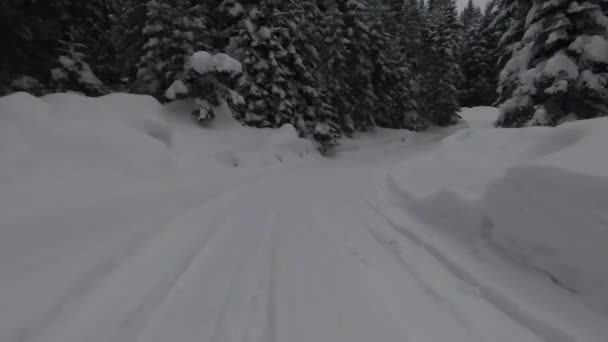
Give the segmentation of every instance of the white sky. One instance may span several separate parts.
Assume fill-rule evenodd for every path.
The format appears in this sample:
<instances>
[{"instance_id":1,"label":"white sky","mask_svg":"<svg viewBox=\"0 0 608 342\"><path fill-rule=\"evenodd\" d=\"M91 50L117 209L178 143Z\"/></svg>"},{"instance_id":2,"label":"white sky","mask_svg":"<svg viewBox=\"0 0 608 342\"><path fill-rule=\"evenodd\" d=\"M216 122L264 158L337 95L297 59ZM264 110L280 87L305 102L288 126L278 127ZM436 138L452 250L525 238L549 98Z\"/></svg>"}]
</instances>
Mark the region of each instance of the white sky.
<instances>
[{"instance_id":1,"label":"white sky","mask_svg":"<svg viewBox=\"0 0 608 342\"><path fill-rule=\"evenodd\" d=\"M473 0L474 2L475 3L476 3L484 9L489 0ZM457 0L458 4L460 10L464 8L468 2L468 0Z\"/></svg>"}]
</instances>

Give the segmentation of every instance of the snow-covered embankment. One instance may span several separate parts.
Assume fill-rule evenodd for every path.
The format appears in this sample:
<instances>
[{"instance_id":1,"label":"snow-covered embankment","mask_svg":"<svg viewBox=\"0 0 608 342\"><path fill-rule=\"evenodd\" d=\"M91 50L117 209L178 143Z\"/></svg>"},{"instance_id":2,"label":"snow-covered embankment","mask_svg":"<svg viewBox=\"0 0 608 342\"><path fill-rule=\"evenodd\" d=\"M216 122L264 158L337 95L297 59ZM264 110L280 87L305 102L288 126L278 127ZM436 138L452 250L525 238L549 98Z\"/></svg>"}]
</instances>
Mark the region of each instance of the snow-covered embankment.
<instances>
[{"instance_id":1,"label":"snow-covered embankment","mask_svg":"<svg viewBox=\"0 0 608 342\"><path fill-rule=\"evenodd\" d=\"M608 268L606 264L606 249L608 238L608 118L568 123L556 128L534 127L519 129L496 129L491 127L492 111L475 109L463 112L473 128L466 128L445 138L426 153L397 165L390 171L388 197L398 207L404 208L427 228L419 231L419 237L461 276L477 283L486 295L529 324L555 338L579 340L592 340L600 330L607 334L603 321L595 319L596 314L608 314ZM488 260L505 261L513 267L503 268ZM393 210L395 221L404 220ZM435 235L452 237L446 240Z\"/></svg>"}]
</instances>

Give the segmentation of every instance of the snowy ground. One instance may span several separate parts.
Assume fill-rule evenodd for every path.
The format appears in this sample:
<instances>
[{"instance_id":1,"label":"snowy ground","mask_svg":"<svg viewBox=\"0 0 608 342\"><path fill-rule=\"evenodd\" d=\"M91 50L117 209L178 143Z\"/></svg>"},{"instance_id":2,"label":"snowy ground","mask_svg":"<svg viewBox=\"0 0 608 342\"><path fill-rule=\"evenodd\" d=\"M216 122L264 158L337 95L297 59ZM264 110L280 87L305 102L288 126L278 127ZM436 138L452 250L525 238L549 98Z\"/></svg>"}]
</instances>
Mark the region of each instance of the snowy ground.
<instances>
[{"instance_id":1,"label":"snowy ground","mask_svg":"<svg viewBox=\"0 0 608 342\"><path fill-rule=\"evenodd\" d=\"M319 156L311 142L297 138L293 128L258 130L243 127L224 114L208 127L193 126L187 113L187 101L163 107L151 98L117 94L94 100L73 95L53 95L39 100L23 93L0 98L0 342L165 342L170 341L251 342L370 341L452 342L495 341L603 342L608 340L608 197L608 119L566 124L558 128L494 129L491 124L497 114L493 108L466 109L461 126L418 134L404 131L380 130L344 141L330 160Z\"/></svg>"}]
</instances>

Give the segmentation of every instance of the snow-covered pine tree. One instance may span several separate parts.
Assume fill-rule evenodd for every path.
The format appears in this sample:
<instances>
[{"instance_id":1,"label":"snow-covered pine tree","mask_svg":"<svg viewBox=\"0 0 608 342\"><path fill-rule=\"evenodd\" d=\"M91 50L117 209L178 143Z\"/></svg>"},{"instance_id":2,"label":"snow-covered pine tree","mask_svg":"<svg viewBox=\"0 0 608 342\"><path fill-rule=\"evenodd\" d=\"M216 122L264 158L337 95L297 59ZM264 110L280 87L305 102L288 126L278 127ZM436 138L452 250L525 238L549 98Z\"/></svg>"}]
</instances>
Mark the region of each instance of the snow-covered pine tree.
<instances>
[{"instance_id":1,"label":"snow-covered pine tree","mask_svg":"<svg viewBox=\"0 0 608 342\"><path fill-rule=\"evenodd\" d=\"M234 81L242 72L242 64L225 54L221 53L213 55L205 51L198 51L188 58L184 67L185 73L181 79L175 81L165 92L165 97L170 100L188 97L195 100L195 107L192 113L195 120L200 123L205 123L212 120L216 117L216 111L224 102L233 108L243 105L243 98L235 92L232 88Z\"/></svg>"},{"instance_id":2,"label":"snow-covered pine tree","mask_svg":"<svg viewBox=\"0 0 608 342\"><path fill-rule=\"evenodd\" d=\"M465 32L472 28L472 25L479 24L482 18L482 13L481 8L473 3L473 0L469 0L466 6L462 12L460 18L462 23L464 27Z\"/></svg>"},{"instance_id":3,"label":"snow-covered pine tree","mask_svg":"<svg viewBox=\"0 0 608 342\"><path fill-rule=\"evenodd\" d=\"M58 49L61 40L65 39L69 19L73 17L70 0L62 0L47 2L28 3L13 0L8 2L9 7L12 11L13 21L10 25L9 32L13 32L16 44L9 49L7 55L14 58L11 62L11 78L26 76L32 77L44 85L48 85L50 77L50 70L56 61Z\"/></svg>"},{"instance_id":4,"label":"snow-covered pine tree","mask_svg":"<svg viewBox=\"0 0 608 342\"><path fill-rule=\"evenodd\" d=\"M336 140L340 135L340 120L336 112L329 103L328 91L325 85L321 66L322 62L320 52L323 46L323 32L321 28L323 21L323 14L316 0L291 0L282 2L280 19L282 25L289 33L290 39L288 49L287 67L292 70L290 81L297 90L297 102L295 115L291 123L295 126L302 136L312 137L320 143L322 152L336 144Z\"/></svg>"},{"instance_id":5,"label":"snow-covered pine tree","mask_svg":"<svg viewBox=\"0 0 608 342\"><path fill-rule=\"evenodd\" d=\"M465 37L461 57L461 66L464 78L463 82L460 86L460 104L465 107L484 106L490 106L496 101L497 95L496 91L498 70L496 65L498 61L497 46L498 46L499 36L491 27L491 23L493 19L492 12L487 12L483 19L476 23L471 24Z\"/></svg>"},{"instance_id":6,"label":"snow-covered pine tree","mask_svg":"<svg viewBox=\"0 0 608 342\"><path fill-rule=\"evenodd\" d=\"M113 24L109 34L113 43L115 52L114 67L117 71L121 90L133 88L139 59L144 42L143 35L143 29L146 23L146 0L116 0L112 6L113 11L112 20Z\"/></svg>"},{"instance_id":7,"label":"snow-covered pine tree","mask_svg":"<svg viewBox=\"0 0 608 342\"><path fill-rule=\"evenodd\" d=\"M258 4L250 9L245 18L237 40L237 56L241 58L244 70L243 76L239 82L238 92L244 95L246 106L246 110L238 116L245 124L257 127L277 127L289 121L293 114L295 104L294 91L288 85L289 72L284 63L288 52L283 44L287 38L287 32L278 26L278 3L273 0L261 0Z\"/></svg>"},{"instance_id":8,"label":"snow-covered pine tree","mask_svg":"<svg viewBox=\"0 0 608 342\"><path fill-rule=\"evenodd\" d=\"M377 98L374 92L371 76L374 70L370 49L372 44L369 25L366 21L365 12L366 7L361 0L336 0L338 9L342 17L345 51L345 62L349 69L345 78L348 85L342 89L346 91L342 93L346 106L346 111L340 114L347 116L347 121L352 121L354 131L364 131L375 126L373 113Z\"/></svg>"},{"instance_id":9,"label":"snow-covered pine tree","mask_svg":"<svg viewBox=\"0 0 608 342\"><path fill-rule=\"evenodd\" d=\"M321 143L323 150L335 143L335 138L339 136L338 121L335 113L327 102L327 95L317 68L320 58L316 44L320 43L321 35L319 23L321 19L317 4L313 1L286 1L264 0L252 7L246 6L248 10L238 37L234 41L236 48L236 54L243 62L244 74L239 83L238 91L245 97L246 107L237 117L246 124L258 127L279 127L285 124L292 124L302 136L312 137ZM229 8L240 8L233 5ZM240 13L240 9L233 12Z\"/></svg>"},{"instance_id":10,"label":"snow-covered pine tree","mask_svg":"<svg viewBox=\"0 0 608 342\"><path fill-rule=\"evenodd\" d=\"M111 13L111 5L109 0L100 0L96 1L75 1L79 9L75 15L76 20L70 25L76 25L79 32L76 39L75 44L81 44L87 47L86 56L93 71L104 83L113 84L117 83L119 79L119 70L116 66L114 44L110 33L112 28Z\"/></svg>"},{"instance_id":11,"label":"snow-covered pine tree","mask_svg":"<svg viewBox=\"0 0 608 342\"><path fill-rule=\"evenodd\" d=\"M350 71L347 61L347 57L348 53L347 48L346 29L344 24L342 12L335 6L329 6L324 13L323 22L321 26L324 38L321 50L321 58L323 62L320 67L322 80L326 90L327 101L332 111L335 112L339 123L340 131L350 137L355 131L354 123L349 113L352 104L347 99L345 95L350 91L350 86L348 82L348 78Z\"/></svg>"},{"instance_id":12,"label":"snow-covered pine tree","mask_svg":"<svg viewBox=\"0 0 608 342\"><path fill-rule=\"evenodd\" d=\"M576 1L565 1L535 0L527 15L524 35L501 74L499 91L505 100L501 106L501 114L496 124L505 127L517 127L529 125L556 125L566 120L582 119L608 115L608 33L606 29L607 18L602 12L598 0L590 0L580 3Z\"/></svg>"},{"instance_id":13,"label":"snow-covered pine tree","mask_svg":"<svg viewBox=\"0 0 608 342\"><path fill-rule=\"evenodd\" d=\"M82 93L89 96L97 96L108 92L103 83L95 74L85 59L86 57L87 46L80 42L85 39L78 38L81 33L76 28L72 32L67 35L67 40L61 42L60 55L58 58L56 67L51 70L51 76L50 87L55 92L73 91Z\"/></svg>"},{"instance_id":14,"label":"snow-covered pine tree","mask_svg":"<svg viewBox=\"0 0 608 342\"><path fill-rule=\"evenodd\" d=\"M189 0L180 0L173 3L159 0L149 0L146 4L146 23L142 31L144 42L138 64L136 87L137 91L155 96L159 99L163 98L164 90L175 80L180 78L183 71L183 67L186 57L191 55L196 49L205 47L203 34L205 26L197 7L191 5Z\"/></svg>"},{"instance_id":15,"label":"snow-covered pine tree","mask_svg":"<svg viewBox=\"0 0 608 342\"><path fill-rule=\"evenodd\" d=\"M213 26L216 32L214 35L214 46L218 47L220 50L224 50L231 52L238 47L232 45L238 45L237 41L241 33L243 20L248 14L252 7L256 5L259 1L233 0L219 0L219 4L213 9L209 8L209 12L213 12L211 25ZM234 38L238 38L236 42Z\"/></svg>"},{"instance_id":16,"label":"snow-covered pine tree","mask_svg":"<svg viewBox=\"0 0 608 342\"><path fill-rule=\"evenodd\" d=\"M501 35L497 49L498 56L498 68L502 71L507 61L512 57L513 53L519 46L525 30L526 16L533 3L529 0L494 0L487 6L495 9L495 14L489 29ZM506 99L502 99L499 90L499 97L498 102L502 102Z\"/></svg>"},{"instance_id":17,"label":"snow-covered pine tree","mask_svg":"<svg viewBox=\"0 0 608 342\"><path fill-rule=\"evenodd\" d=\"M171 38L171 23L175 21L175 8L167 2L156 0L149 0L146 4L146 22L142 31L144 44L143 44L137 68L137 76L136 87L137 91L159 97L161 93L170 83L179 69L174 65L170 65L170 60L173 53L173 42ZM173 67L168 78L166 75L170 67Z\"/></svg>"},{"instance_id":18,"label":"snow-covered pine tree","mask_svg":"<svg viewBox=\"0 0 608 342\"><path fill-rule=\"evenodd\" d=\"M374 70L371 77L374 93L376 97L373 114L375 124L383 127L419 130L426 127L426 121L420 117L417 104L415 91L417 87L412 70L413 59L408 52L416 42L416 31L408 32L408 28L415 25L409 21L414 19L412 11L413 5L409 0L407 2L401 1L390 1L386 3L372 5L368 14L368 20L370 24L370 36L371 40L370 55Z\"/></svg>"},{"instance_id":19,"label":"snow-covered pine tree","mask_svg":"<svg viewBox=\"0 0 608 342\"><path fill-rule=\"evenodd\" d=\"M11 47L0 59L0 65L3 58L6 65L11 65L6 77L11 80L17 78L21 80L25 77L33 80L45 87L49 85L50 71L56 64L57 59L65 50L63 42L73 39L75 32L78 39L77 44L87 45L86 57L90 62L92 68L103 67L107 57L111 55L112 51L104 46L108 41L102 32L108 31L109 23L107 13L107 0L102 0L93 2L70 0L42 1L21 1L11 0L2 2L0 22L2 26L6 27L4 43Z\"/></svg>"},{"instance_id":20,"label":"snow-covered pine tree","mask_svg":"<svg viewBox=\"0 0 608 342\"><path fill-rule=\"evenodd\" d=\"M407 0L403 2L401 11L395 19L401 21L401 32L397 34L400 36L400 41L399 45L403 48L406 55L414 70L419 63L422 56L420 56L421 34L424 27L423 15L422 11L425 9L420 4L425 2L418 0Z\"/></svg>"},{"instance_id":21,"label":"snow-covered pine tree","mask_svg":"<svg viewBox=\"0 0 608 342\"><path fill-rule=\"evenodd\" d=\"M422 89L423 109L432 123L442 126L450 125L456 123L459 117L457 113L459 109L457 85L462 83L462 76L459 64L460 34L461 25L457 15L455 0L434 0L430 10L426 15L426 23L423 34L423 49L424 61L421 65L422 75Z\"/></svg>"}]
</instances>

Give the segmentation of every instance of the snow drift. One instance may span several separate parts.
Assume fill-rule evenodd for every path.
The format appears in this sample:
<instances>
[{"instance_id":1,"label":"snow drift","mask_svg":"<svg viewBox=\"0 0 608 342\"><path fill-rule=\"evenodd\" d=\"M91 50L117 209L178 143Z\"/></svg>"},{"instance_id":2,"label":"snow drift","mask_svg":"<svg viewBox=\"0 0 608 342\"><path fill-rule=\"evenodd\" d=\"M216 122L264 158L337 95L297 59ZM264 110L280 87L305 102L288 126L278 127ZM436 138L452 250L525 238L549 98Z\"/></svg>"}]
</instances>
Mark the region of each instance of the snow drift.
<instances>
[{"instance_id":1,"label":"snow drift","mask_svg":"<svg viewBox=\"0 0 608 342\"><path fill-rule=\"evenodd\" d=\"M427 153L396 166L391 172L390 181L399 195L418 217L435 226L443 227L451 235L469 244L481 239L510 261L541 276L567 292L582 296L590 306L601 312L608 313L608 269L605 256L608 239L608 176L608 118L569 123L555 128L493 129L474 124L475 129L464 129L444 139ZM474 122L479 123L479 113L473 111Z\"/></svg>"},{"instance_id":2,"label":"snow drift","mask_svg":"<svg viewBox=\"0 0 608 342\"><path fill-rule=\"evenodd\" d=\"M464 125L420 133L380 129L356 135L357 139L343 142L332 158L322 158L311 141L300 138L291 124L276 130L246 128L230 116L228 108L219 108L219 116L205 128L195 124L190 113L193 101L179 101L163 106L150 97L118 94L92 99L68 93L37 98L21 93L0 99L0 341L74 341L201 340L201 330L225 338L234 331L284 334L302 326L303 340L368 340L490 341L516 339L523 341L606 341L608 271L604 264L608 233L608 159L606 155L608 119L571 123L556 128L494 129L495 108L466 109Z\"/></svg>"},{"instance_id":3,"label":"snow drift","mask_svg":"<svg viewBox=\"0 0 608 342\"><path fill-rule=\"evenodd\" d=\"M191 101L178 101L165 107L151 97L122 94L93 98L72 94L58 94L37 98L22 92L0 98L0 308L0 341L22 341L34 339L39 329L51 324L81 296L117 268L139 246L185 210L240 182L264 175L272 167L281 167L321 158L312 142L298 137L293 127L287 126L280 130L246 128L232 118L226 107L208 129L197 126L190 115Z\"/></svg>"},{"instance_id":4,"label":"snow drift","mask_svg":"<svg viewBox=\"0 0 608 342\"><path fill-rule=\"evenodd\" d=\"M17 93L0 99L0 162L0 216L4 221L15 216L32 216L39 210L51 211L56 207L67 207L71 204L97 200L144 189L156 188L158 184L200 182L201 178L211 180L228 175L260 172L269 166L290 164L321 158L312 142L298 137L292 126L279 130L245 128L230 116L229 108L220 108L220 116L207 130L198 126L189 114L192 101L180 101L164 106L149 96L114 94L97 98L86 97L74 94L56 94L39 98L23 93ZM258 171L242 170L246 166Z\"/></svg>"}]
</instances>

